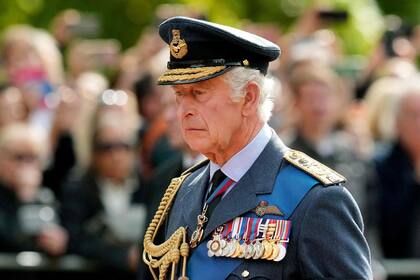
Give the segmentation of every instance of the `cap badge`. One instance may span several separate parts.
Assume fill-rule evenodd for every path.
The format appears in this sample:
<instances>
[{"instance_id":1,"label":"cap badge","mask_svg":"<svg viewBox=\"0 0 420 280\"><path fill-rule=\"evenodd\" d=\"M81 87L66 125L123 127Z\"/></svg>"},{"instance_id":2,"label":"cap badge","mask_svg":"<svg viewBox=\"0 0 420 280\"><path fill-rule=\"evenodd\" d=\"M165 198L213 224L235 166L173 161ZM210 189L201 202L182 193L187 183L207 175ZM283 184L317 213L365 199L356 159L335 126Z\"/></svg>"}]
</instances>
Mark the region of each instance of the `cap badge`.
<instances>
[{"instance_id":1,"label":"cap badge","mask_svg":"<svg viewBox=\"0 0 420 280\"><path fill-rule=\"evenodd\" d=\"M184 39L181 38L180 30L176 29L173 29L172 32L173 38L170 44L170 51L172 56L178 59L180 59L182 58L187 54L188 50L187 45Z\"/></svg>"}]
</instances>

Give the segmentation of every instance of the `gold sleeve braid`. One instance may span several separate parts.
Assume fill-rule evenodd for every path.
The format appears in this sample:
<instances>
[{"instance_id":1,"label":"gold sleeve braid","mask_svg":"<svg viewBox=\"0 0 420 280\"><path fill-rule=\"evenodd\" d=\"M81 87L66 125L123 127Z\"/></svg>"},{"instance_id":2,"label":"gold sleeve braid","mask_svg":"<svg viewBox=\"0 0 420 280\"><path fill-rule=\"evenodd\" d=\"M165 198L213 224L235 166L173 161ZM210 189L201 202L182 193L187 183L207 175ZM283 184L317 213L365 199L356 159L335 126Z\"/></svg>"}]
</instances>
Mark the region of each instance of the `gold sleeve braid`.
<instances>
[{"instance_id":1,"label":"gold sleeve braid","mask_svg":"<svg viewBox=\"0 0 420 280\"><path fill-rule=\"evenodd\" d=\"M181 256L183 261L181 278L180 276L179 280L189 280L186 276L186 265L189 252L189 246L186 239L186 230L184 227L180 227L171 235L169 239L159 245L155 245L153 242L156 235L160 227L166 218L172 205L177 192L185 179L189 174L183 173L180 177L172 179L172 180L166 191L154 216L145 234L144 241L143 260L149 267L154 279L164 280L171 265L171 280L174 280L177 265ZM155 269L159 269L159 277L156 276Z\"/></svg>"}]
</instances>

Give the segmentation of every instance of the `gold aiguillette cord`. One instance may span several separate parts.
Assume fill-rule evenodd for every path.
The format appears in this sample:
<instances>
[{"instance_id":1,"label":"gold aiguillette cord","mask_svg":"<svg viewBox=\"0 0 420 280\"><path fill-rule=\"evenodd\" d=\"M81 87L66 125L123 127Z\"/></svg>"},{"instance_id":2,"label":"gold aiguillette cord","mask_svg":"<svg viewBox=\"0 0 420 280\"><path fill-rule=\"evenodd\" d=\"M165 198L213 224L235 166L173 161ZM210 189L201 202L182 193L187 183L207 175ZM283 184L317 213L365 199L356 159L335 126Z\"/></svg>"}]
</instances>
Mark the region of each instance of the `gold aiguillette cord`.
<instances>
[{"instance_id":1,"label":"gold aiguillette cord","mask_svg":"<svg viewBox=\"0 0 420 280\"><path fill-rule=\"evenodd\" d=\"M148 265L152 275L155 280L165 280L169 268L171 267L171 280L175 280L176 268L181 256L182 258L182 266L181 277L177 278L180 280L186 280L190 279L186 275L186 265L189 252L189 246L186 240L186 229L183 227L179 227L170 237L170 238L160 245L155 245L153 242L159 228L162 224L167 216L172 205L177 192L184 180L189 174L185 174L180 177L172 179L172 180L164 195L156 212L145 234L144 241L143 261ZM156 268L159 272L159 277L156 276Z\"/></svg>"}]
</instances>

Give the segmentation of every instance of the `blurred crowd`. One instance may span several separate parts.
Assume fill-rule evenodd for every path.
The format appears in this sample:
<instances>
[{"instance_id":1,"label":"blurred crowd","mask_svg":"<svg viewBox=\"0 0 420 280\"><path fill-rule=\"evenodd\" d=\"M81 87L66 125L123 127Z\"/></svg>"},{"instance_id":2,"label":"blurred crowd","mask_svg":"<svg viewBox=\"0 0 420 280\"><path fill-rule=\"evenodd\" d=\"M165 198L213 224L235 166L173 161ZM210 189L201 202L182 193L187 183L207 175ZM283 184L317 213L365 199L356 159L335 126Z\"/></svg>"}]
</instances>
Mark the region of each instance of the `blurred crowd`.
<instances>
[{"instance_id":1,"label":"blurred crowd","mask_svg":"<svg viewBox=\"0 0 420 280\"><path fill-rule=\"evenodd\" d=\"M142 236L159 203L161 197L170 180L187 168L202 160L203 156L189 149L183 140L176 119L175 101L170 88L156 85L157 76L165 69L169 53L153 25L144 30L136 45L124 51L117 40L83 38L83 14L75 10L65 10L54 18L49 31L26 25L9 26L1 35L1 71L5 78L0 87L0 253L38 251L54 259L64 255L75 254L97 262L104 269L112 271L110 279L135 279L136 270L141 276L145 269L140 262ZM283 57L269 69L276 92L273 114L269 123L290 147L302 151L342 173L348 180L347 187L361 208L365 223L365 231L371 247L376 279L386 279L380 261L385 258L420 258L420 77L417 60L420 55L420 27L408 26L395 16L387 18L387 29L358 72L345 63L348 58L337 35L329 27L330 22L347 20L346 12L310 9L306 12L287 33L270 24L247 23L241 27L281 45ZM164 18L169 9L162 6L160 15ZM200 14L186 13L190 16L205 18Z\"/></svg>"}]
</instances>

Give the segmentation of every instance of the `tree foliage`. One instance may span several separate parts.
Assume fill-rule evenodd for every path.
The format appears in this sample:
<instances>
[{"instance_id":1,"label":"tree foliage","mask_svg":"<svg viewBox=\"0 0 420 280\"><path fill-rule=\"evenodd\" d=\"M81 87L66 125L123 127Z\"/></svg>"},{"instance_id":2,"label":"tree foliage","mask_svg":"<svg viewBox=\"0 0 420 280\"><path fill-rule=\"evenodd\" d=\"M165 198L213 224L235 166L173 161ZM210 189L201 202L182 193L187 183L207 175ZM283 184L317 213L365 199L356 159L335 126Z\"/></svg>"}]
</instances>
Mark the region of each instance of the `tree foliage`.
<instances>
[{"instance_id":1,"label":"tree foliage","mask_svg":"<svg viewBox=\"0 0 420 280\"><path fill-rule=\"evenodd\" d=\"M72 8L95 15L101 23L101 33L97 36L105 38L117 38L125 49L134 44L145 27L157 24L155 14L157 6L163 3L181 3L192 6L206 13L209 19L221 23L238 26L242 20L247 19L257 22L268 22L276 24L283 31L287 31L306 8L313 5L344 9L348 11L350 16L346 23L338 24L332 26L343 39L345 48L348 53L366 53L376 42L382 32L383 24L381 13L376 2L372 0L319 0L315 2L310 0L263 0L259 1L251 0L174 0L170 1L158 0L32 0L0 0L0 32L10 25L21 23L27 23L34 26L48 29L52 19L57 13L65 9ZM380 8L386 13L392 13L397 14L413 22L419 19L420 7L420 1L410 0L397 1L387 0L377 0Z\"/></svg>"}]
</instances>

